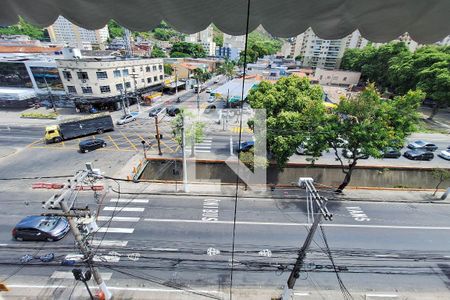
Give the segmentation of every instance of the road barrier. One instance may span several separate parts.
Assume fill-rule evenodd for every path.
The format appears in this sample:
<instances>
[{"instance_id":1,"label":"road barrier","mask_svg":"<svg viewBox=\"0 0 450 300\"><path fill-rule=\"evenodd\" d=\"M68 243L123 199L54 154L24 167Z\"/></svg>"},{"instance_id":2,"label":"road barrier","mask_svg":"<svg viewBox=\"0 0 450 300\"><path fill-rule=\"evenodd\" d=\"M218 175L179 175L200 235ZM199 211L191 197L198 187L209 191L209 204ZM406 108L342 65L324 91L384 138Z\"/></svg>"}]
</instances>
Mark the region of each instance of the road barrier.
<instances>
[{"instance_id":1,"label":"road barrier","mask_svg":"<svg viewBox=\"0 0 450 300\"><path fill-rule=\"evenodd\" d=\"M37 182L32 184L32 189L60 189L64 187L64 184L56 183ZM101 191L105 188L104 187L103 185L81 185L76 187L77 190L82 191L90 190L97 191Z\"/></svg>"}]
</instances>

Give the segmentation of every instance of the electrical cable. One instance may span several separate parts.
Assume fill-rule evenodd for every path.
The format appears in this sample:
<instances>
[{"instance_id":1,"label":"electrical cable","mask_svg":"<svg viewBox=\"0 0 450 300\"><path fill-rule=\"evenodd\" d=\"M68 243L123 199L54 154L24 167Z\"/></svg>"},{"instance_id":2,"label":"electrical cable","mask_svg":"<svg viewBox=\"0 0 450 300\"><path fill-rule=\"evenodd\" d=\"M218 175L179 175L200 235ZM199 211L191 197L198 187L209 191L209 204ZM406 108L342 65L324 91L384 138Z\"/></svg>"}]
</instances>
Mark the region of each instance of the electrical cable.
<instances>
[{"instance_id":1,"label":"electrical cable","mask_svg":"<svg viewBox=\"0 0 450 300\"><path fill-rule=\"evenodd\" d=\"M77 286L79 282L80 281L76 281L74 285L68 298L68 300L71 300L73 294L75 289Z\"/></svg>"},{"instance_id":2,"label":"electrical cable","mask_svg":"<svg viewBox=\"0 0 450 300\"><path fill-rule=\"evenodd\" d=\"M73 175L55 175L53 176L45 176L27 177L20 177L4 178L0 178L0 181L7 181L24 180L30 180L43 179L47 179L64 178L73 177Z\"/></svg>"},{"instance_id":3,"label":"electrical cable","mask_svg":"<svg viewBox=\"0 0 450 300\"><path fill-rule=\"evenodd\" d=\"M245 36L244 57L244 63L242 85L241 99L239 111L240 111L238 149L240 150L242 138L243 109L244 96L247 65L248 40L249 32L250 13L251 5L251 0L247 0L246 30ZM239 184L240 178L239 179L240 168L240 164L238 164L238 173L236 174L235 193L235 198L233 218L232 243L231 263L230 278L230 284L229 299L232 300L233 281L234 263L235 246L236 230L237 212L238 200ZM241 151L238 151L238 160L240 159Z\"/></svg>"}]
</instances>

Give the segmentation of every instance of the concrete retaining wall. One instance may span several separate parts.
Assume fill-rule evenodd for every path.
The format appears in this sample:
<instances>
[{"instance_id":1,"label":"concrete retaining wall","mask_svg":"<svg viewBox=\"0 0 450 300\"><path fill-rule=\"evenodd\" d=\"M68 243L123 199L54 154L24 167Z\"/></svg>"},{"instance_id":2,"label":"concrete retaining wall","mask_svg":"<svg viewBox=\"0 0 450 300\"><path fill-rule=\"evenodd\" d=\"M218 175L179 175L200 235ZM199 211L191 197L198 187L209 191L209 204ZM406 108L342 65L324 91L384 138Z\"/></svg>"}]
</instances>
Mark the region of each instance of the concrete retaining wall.
<instances>
[{"instance_id":1,"label":"concrete retaining wall","mask_svg":"<svg viewBox=\"0 0 450 300\"><path fill-rule=\"evenodd\" d=\"M364 167L359 167L354 170L350 186L379 187L429 188L434 188L439 181L432 176L432 169L400 168ZM344 178L344 174L341 169L337 166L290 164L285 168L283 172L279 172L276 166L270 166L267 173L267 184L274 185L290 185L297 182L299 177L312 177L318 183L330 186L336 186L340 184ZM182 166L180 161L156 160L149 160L142 173L139 179L148 180L182 180ZM197 162L197 171L196 178L189 178L189 181L198 181L221 180L222 183L235 183L236 179L235 173L226 165L222 162L205 162ZM441 189L450 186L450 179L441 184Z\"/></svg>"}]
</instances>

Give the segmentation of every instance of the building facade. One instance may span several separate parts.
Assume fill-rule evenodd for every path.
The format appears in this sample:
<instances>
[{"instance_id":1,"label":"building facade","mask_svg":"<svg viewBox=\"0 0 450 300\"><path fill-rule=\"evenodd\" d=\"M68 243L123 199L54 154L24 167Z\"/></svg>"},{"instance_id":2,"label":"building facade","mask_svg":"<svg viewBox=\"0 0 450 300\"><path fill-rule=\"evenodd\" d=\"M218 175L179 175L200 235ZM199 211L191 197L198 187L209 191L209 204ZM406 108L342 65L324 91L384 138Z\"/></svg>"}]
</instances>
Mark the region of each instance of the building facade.
<instances>
[{"instance_id":1,"label":"building facade","mask_svg":"<svg viewBox=\"0 0 450 300\"><path fill-rule=\"evenodd\" d=\"M295 38L291 39L291 49L290 56L293 58L300 57L300 61L303 66L315 68L331 69L335 69L339 68L345 50L351 48L364 48L368 43L368 41L362 37L358 30L343 39L331 40L325 40L320 38L309 28L303 33L299 35Z\"/></svg>"},{"instance_id":2,"label":"building facade","mask_svg":"<svg viewBox=\"0 0 450 300\"><path fill-rule=\"evenodd\" d=\"M208 56L214 56L215 54L216 49L216 45L214 41L213 40L213 26L211 25L204 30L194 34L191 34L185 37L185 42L193 43L202 45L203 48Z\"/></svg>"},{"instance_id":3,"label":"building facade","mask_svg":"<svg viewBox=\"0 0 450 300\"><path fill-rule=\"evenodd\" d=\"M240 51L239 49L225 46L221 47L217 47L216 50L216 57L226 59L233 61L238 61L240 57Z\"/></svg>"},{"instance_id":4,"label":"building facade","mask_svg":"<svg viewBox=\"0 0 450 300\"><path fill-rule=\"evenodd\" d=\"M163 59L105 58L82 58L80 59L63 59L57 60L57 65L66 93L75 96L86 98L107 98L116 97L126 93L132 93L136 92L141 93L162 85L164 81Z\"/></svg>"},{"instance_id":5,"label":"building facade","mask_svg":"<svg viewBox=\"0 0 450 300\"><path fill-rule=\"evenodd\" d=\"M313 81L319 83L320 85L339 86L348 87L357 85L359 81L361 76L361 72L357 72L338 70L329 70L318 68L316 68L314 74Z\"/></svg>"},{"instance_id":6,"label":"building facade","mask_svg":"<svg viewBox=\"0 0 450 300\"><path fill-rule=\"evenodd\" d=\"M88 30L77 26L73 24L68 20L61 16L55 21L55 23L47 28L51 41L55 43L65 44L66 46L73 47L85 50L92 50L92 45L96 45L101 48L103 48L109 36L108 27L106 26L100 29L96 30Z\"/></svg>"}]
</instances>

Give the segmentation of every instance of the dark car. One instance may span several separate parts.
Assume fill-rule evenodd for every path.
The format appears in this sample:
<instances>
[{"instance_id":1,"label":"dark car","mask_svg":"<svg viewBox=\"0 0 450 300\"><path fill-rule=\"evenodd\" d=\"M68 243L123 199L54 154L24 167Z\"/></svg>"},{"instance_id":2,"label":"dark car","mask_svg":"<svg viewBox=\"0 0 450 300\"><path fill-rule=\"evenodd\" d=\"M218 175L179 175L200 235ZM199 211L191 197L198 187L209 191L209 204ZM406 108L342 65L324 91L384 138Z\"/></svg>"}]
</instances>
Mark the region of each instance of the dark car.
<instances>
[{"instance_id":1,"label":"dark car","mask_svg":"<svg viewBox=\"0 0 450 300\"><path fill-rule=\"evenodd\" d=\"M429 151L434 151L438 149L438 148L435 144L426 142L427 141L419 140L411 143L406 146L410 149L414 149L413 150L417 149L421 149Z\"/></svg>"},{"instance_id":2,"label":"dark car","mask_svg":"<svg viewBox=\"0 0 450 300\"><path fill-rule=\"evenodd\" d=\"M434 158L434 154L431 152L430 152L423 150L408 150L402 155L405 157L411 160L419 160L430 161Z\"/></svg>"},{"instance_id":3,"label":"dark car","mask_svg":"<svg viewBox=\"0 0 450 300\"><path fill-rule=\"evenodd\" d=\"M393 148L388 148L382 152L383 156L383 158L399 158L401 156L401 152L397 149Z\"/></svg>"},{"instance_id":4,"label":"dark car","mask_svg":"<svg viewBox=\"0 0 450 300\"><path fill-rule=\"evenodd\" d=\"M348 149L344 149L342 150L342 154L345 158L349 159L352 159L353 157L353 152ZM362 153L360 149L357 149L356 154L360 159L368 159L369 157L369 155L365 154Z\"/></svg>"},{"instance_id":5,"label":"dark car","mask_svg":"<svg viewBox=\"0 0 450 300\"><path fill-rule=\"evenodd\" d=\"M87 152L95 150L99 148L103 148L107 146L106 142L105 141L101 139L96 138L94 139L88 139L80 142L79 145L79 149L81 153L87 153Z\"/></svg>"},{"instance_id":6,"label":"dark car","mask_svg":"<svg viewBox=\"0 0 450 300\"><path fill-rule=\"evenodd\" d=\"M12 231L12 237L17 240L41 240L54 241L62 239L67 233L70 229L69 223L65 217L57 216L28 216L23 219L16 225Z\"/></svg>"},{"instance_id":7,"label":"dark car","mask_svg":"<svg viewBox=\"0 0 450 300\"><path fill-rule=\"evenodd\" d=\"M238 148L237 152L247 152L254 147L254 141L244 141L246 142L241 142L239 149Z\"/></svg>"},{"instance_id":8,"label":"dark car","mask_svg":"<svg viewBox=\"0 0 450 300\"><path fill-rule=\"evenodd\" d=\"M207 114L214 112L216 110L216 106L217 105L211 104L209 105L205 108L204 113Z\"/></svg>"},{"instance_id":9,"label":"dark car","mask_svg":"<svg viewBox=\"0 0 450 300\"><path fill-rule=\"evenodd\" d=\"M172 107L168 107L166 110L167 115L172 116L172 117L175 116L180 113L180 109L178 107L170 106Z\"/></svg>"},{"instance_id":10,"label":"dark car","mask_svg":"<svg viewBox=\"0 0 450 300\"><path fill-rule=\"evenodd\" d=\"M154 117L158 116L158 114L164 109L161 107L154 107L156 108L152 108L149 112L149 117Z\"/></svg>"}]
</instances>

